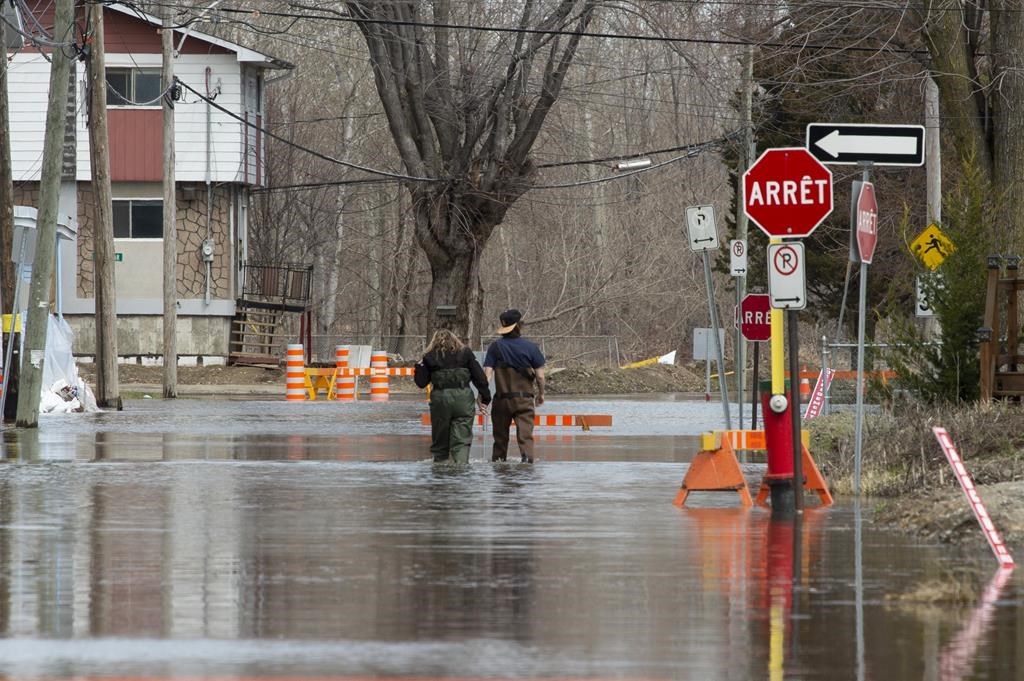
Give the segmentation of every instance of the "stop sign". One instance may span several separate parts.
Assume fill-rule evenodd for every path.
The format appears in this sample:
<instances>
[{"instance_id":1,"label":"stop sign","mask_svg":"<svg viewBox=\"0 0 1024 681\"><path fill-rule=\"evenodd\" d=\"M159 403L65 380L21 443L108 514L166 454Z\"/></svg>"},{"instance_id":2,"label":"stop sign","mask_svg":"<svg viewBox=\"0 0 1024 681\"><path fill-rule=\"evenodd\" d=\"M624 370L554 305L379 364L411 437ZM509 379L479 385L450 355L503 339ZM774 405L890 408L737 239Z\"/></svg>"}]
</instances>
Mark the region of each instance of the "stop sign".
<instances>
[{"instance_id":1,"label":"stop sign","mask_svg":"<svg viewBox=\"0 0 1024 681\"><path fill-rule=\"evenodd\" d=\"M877 225L878 209L873 184L868 181L861 184L861 189L857 203L856 218L856 236L861 262L871 264L877 241Z\"/></svg>"},{"instance_id":2,"label":"stop sign","mask_svg":"<svg viewBox=\"0 0 1024 681\"><path fill-rule=\"evenodd\" d=\"M748 294L742 299L740 307L740 330L745 339L749 341L764 341L769 340L771 335L770 318L770 296L766 294Z\"/></svg>"},{"instance_id":3,"label":"stop sign","mask_svg":"<svg viewBox=\"0 0 1024 681\"><path fill-rule=\"evenodd\" d=\"M833 211L832 172L803 147L767 149L743 175L744 210L750 219L771 238L806 237Z\"/></svg>"}]
</instances>

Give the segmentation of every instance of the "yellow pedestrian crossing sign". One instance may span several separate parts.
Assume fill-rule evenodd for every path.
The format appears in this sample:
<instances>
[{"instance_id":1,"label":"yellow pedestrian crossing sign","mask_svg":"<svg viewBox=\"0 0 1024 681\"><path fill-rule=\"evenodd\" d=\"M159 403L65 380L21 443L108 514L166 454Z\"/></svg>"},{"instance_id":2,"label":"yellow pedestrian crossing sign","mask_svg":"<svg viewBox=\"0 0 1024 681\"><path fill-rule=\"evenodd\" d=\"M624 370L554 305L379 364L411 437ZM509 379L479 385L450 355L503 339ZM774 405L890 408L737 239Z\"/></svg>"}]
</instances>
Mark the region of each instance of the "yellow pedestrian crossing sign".
<instances>
[{"instance_id":1,"label":"yellow pedestrian crossing sign","mask_svg":"<svg viewBox=\"0 0 1024 681\"><path fill-rule=\"evenodd\" d=\"M910 245L911 252L915 255L932 271L936 270L948 256L956 250L954 244L933 222L913 240Z\"/></svg>"}]
</instances>

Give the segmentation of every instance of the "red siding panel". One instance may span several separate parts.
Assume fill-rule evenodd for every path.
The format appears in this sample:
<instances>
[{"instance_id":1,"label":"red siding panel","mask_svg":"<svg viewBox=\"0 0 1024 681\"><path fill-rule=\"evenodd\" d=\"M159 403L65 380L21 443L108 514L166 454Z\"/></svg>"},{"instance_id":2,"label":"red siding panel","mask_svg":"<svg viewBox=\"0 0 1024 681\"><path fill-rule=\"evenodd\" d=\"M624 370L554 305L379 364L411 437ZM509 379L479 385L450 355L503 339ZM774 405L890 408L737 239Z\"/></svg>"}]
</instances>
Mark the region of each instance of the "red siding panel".
<instances>
[{"instance_id":1,"label":"red siding panel","mask_svg":"<svg viewBox=\"0 0 1024 681\"><path fill-rule=\"evenodd\" d=\"M153 182L162 180L162 145L163 141L162 114L161 109L108 109L108 124L110 144L110 164L111 180L115 182Z\"/></svg>"},{"instance_id":2,"label":"red siding panel","mask_svg":"<svg viewBox=\"0 0 1024 681\"><path fill-rule=\"evenodd\" d=\"M161 39L157 26L149 24L141 19L113 10L105 10L105 48L108 53L146 53L157 54L161 53ZM27 6L39 22L52 36L55 10L54 0L26 0ZM230 54L230 50L208 43L190 35L180 50L181 54ZM76 6L76 18L78 23L84 26L85 18L84 7ZM28 32L35 33L35 27L30 20L26 20ZM176 34L174 43L176 48L181 36Z\"/></svg>"}]
</instances>

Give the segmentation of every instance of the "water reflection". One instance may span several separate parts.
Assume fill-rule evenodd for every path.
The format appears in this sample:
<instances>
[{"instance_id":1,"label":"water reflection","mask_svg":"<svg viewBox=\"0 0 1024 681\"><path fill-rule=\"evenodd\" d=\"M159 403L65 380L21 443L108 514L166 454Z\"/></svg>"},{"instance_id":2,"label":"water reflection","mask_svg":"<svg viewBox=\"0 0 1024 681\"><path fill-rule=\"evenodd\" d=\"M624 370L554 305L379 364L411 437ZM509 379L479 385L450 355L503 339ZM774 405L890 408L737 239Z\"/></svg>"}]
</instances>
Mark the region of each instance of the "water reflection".
<instances>
[{"instance_id":1,"label":"water reflection","mask_svg":"<svg viewBox=\"0 0 1024 681\"><path fill-rule=\"evenodd\" d=\"M80 675L308 675L749 679L872 678L885 669L885 679L1015 678L1019 644L1020 597L1005 574L972 615L947 608L934 617L891 608L886 599L971 557L878 530L858 505L807 510L800 521L774 521L764 509L734 509L735 494L703 494L681 511L670 502L697 444L685 432L674 436L554 434L542 440L542 465L490 464L484 435L477 439L471 466L433 465L425 432L244 433L229 429L216 434L105 422L102 428L5 432L0 481L0 675L53 678ZM747 477L760 481L764 466L744 467Z\"/></svg>"}]
</instances>

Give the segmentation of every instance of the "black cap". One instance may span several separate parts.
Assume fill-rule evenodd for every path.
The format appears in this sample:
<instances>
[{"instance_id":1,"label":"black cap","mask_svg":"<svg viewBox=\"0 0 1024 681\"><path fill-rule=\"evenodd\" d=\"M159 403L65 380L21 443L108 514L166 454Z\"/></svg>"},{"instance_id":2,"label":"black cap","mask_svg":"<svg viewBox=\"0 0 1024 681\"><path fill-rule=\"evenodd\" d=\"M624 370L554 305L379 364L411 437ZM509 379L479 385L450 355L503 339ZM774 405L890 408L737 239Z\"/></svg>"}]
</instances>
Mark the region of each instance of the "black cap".
<instances>
[{"instance_id":1,"label":"black cap","mask_svg":"<svg viewBox=\"0 0 1024 681\"><path fill-rule=\"evenodd\" d=\"M508 309L499 316L501 326L498 330L498 335L503 335L511 332L522 319L522 314L516 309Z\"/></svg>"}]
</instances>

